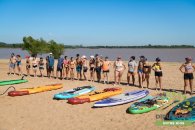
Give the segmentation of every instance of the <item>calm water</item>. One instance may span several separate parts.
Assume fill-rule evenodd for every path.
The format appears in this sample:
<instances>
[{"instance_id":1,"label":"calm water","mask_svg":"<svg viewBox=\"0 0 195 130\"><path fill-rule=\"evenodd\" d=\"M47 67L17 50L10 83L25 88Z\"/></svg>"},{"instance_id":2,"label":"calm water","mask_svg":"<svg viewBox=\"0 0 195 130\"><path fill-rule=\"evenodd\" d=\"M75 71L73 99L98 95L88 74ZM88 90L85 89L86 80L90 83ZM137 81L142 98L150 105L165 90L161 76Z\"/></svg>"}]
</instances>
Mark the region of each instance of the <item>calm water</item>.
<instances>
[{"instance_id":1,"label":"calm water","mask_svg":"<svg viewBox=\"0 0 195 130\"><path fill-rule=\"evenodd\" d=\"M103 56L107 56L111 59L113 60L114 59L118 56L121 56L124 60L128 60L130 56L136 56L137 59L140 55L142 55L146 56L149 61L155 61L153 60L157 57L159 57L163 60L161 61L174 62L183 62L185 57L190 56L194 59L195 59L195 49L86 49L80 48L82 49L66 49L64 53L64 55L66 55L70 57L72 56L74 57L77 53L88 56L98 54ZM13 51L15 54L19 54L24 58L27 54L28 56L28 52L20 49L8 49L2 48L4 49L0 49L0 59L4 59L9 58L10 55ZM45 54L41 56L45 57L47 55Z\"/></svg>"}]
</instances>

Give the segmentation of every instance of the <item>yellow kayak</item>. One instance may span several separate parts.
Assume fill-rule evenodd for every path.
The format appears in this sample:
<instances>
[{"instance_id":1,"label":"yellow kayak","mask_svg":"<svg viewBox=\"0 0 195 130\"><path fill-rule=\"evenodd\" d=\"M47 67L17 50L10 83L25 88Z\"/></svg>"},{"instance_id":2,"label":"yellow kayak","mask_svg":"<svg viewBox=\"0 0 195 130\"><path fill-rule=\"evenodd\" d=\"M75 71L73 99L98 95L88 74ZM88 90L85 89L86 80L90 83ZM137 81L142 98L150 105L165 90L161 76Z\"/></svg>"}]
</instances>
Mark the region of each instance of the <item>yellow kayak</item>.
<instances>
[{"instance_id":1,"label":"yellow kayak","mask_svg":"<svg viewBox=\"0 0 195 130\"><path fill-rule=\"evenodd\" d=\"M54 90L62 88L62 84L51 84L49 85L41 86L29 88L23 88L19 90L11 91L7 94L10 96L20 96L32 94L37 93L48 91Z\"/></svg>"},{"instance_id":2,"label":"yellow kayak","mask_svg":"<svg viewBox=\"0 0 195 130\"><path fill-rule=\"evenodd\" d=\"M117 95L122 93L122 88L107 88L101 91L95 91L90 93L86 95L84 95L77 97L68 99L68 103L73 104L81 104L87 102L91 102L101 100L112 96Z\"/></svg>"}]
</instances>

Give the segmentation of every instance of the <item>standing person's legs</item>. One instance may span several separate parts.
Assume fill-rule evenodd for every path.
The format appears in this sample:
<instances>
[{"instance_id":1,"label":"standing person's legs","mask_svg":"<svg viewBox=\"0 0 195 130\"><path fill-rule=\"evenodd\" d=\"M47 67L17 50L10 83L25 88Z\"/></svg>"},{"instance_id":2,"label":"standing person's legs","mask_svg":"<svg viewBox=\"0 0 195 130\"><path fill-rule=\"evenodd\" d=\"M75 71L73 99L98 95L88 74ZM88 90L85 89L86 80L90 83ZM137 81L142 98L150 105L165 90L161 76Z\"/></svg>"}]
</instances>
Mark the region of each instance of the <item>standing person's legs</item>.
<instances>
[{"instance_id":1,"label":"standing person's legs","mask_svg":"<svg viewBox=\"0 0 195 130\"><path fill-rule=\"evenodd\" d=\"M157 91L158 85L158 80L159 80L158 76L155 76L155 81L156 89Z\"/></svg>"},{"instance_id":2,"label":"standing person's legs","mask_svg":"<svg viewBox=\"0 0 195 130\"><path fill-rule=\"evenodd\" d=\"M186 94L186 89L188 85L189 80L185 79L184 80L184 94Z\"/></svg>"},{"instance_id":3,"label":"standing person's legs","mask_svg":"<svg viewBox=\"0 0 195 130\"><path fill-rule=\"evenodd\" d=\"M148 74L144 75L146 76L145 79L146 77L147 87L148 89L149 87L149 81L150 75Z\"/></svg>"},{"instance_id":4,"label":"standing person's legs","mask_svg":"<svg viewBox=\"0 0 195 130\"><path fill-rule=\"evenodd\" d=\"M132 74L132 80L134 86L135 84L135 74Z\"/></svg>"},{"instance_id":5,"label":"standing person's legs","mask_svg":"<svg viewBox=\"0 0 195 130\"><path fill-rule=\"evenodd\" d=\"M123 75L123 71L120 71L118 75L118 83L120 86L122 75Z\"/></svg>"},{"instance_id":6,"label":"standing person's legs","mask_svg":"<svg viewBox=\"0 0 195 130\"><path fill-rule=\"evenodd\" d=\"M109 72L106 72L106 76L107 84L109 84Z\"/></svg>"},{"instance_id":7,"label":"standing person's legs","mask_svg":"<svg viewBox=\"0 0 195 130\"><path fill-rule=\"evenodd\" d=\"M160 75L158 78L160 90L162 90L162 77Z\"/></svg>"},{"instance_id":8,"label":"standing person's legs","mask_svg":"<svg viewBox=\"0 0 195 130\"><path fill-rule=\"evenodd\" d=\"M189 82L191 93L192 95L193 89L193 79L190 79Z\"/></svg>"},{"instance_id":9,"label":"standing person's legs","mask_svg":"<svg viewBox=\"0 0 195 130\"><path fill-rule=\"evenodd\" d=\"M118 71L115 70L114 73L114 79L116 85L117 83Z\"/></svg>"},{"instance_id":10,"label":"standing person's legs","mask_svg":"<svg viewBox=\"0 0 195 130\"><path fill-rule=\"evenodd\" d=\"M130 77L131 75L129 71L127 74L127 82L129 86L130 84Z\"/></svg>"},{"instance_id":11,"label":"standing person's legs","mask_svg":"<svg viewBox=\"0 0 195 130\"><path fill-rule=\"evenodd\" d=\"M143 80L142 76L143 78L143 73L139 72L138 74L139 86L142 87L142 78Z\"/></svg>"}]
</instances>

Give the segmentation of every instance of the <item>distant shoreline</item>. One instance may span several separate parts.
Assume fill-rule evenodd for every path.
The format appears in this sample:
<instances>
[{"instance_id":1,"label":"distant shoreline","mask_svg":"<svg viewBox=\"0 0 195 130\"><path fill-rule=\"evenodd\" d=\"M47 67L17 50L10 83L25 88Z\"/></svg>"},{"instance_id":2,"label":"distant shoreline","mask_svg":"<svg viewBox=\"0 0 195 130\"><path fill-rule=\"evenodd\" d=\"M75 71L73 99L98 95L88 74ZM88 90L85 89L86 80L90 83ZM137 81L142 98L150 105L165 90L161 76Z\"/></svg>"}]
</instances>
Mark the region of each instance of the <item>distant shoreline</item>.
<instances>
[{"instance_id":1,"label":"distant shoreline","mask_svg":"<svg viewBox=\"0 0 195 130\"><path fill-rule=\"evenodd\" d=\"M133 48L144 49L152 48L150 49L174 49L181 48L179 49L186 48L195 48L195 46L193 45L154 45L148 44L148 45L132 46L107 46L109 45L101 46L103 45L97 46L91 46L75 45L64 45L64 48L67 49L76 49L80 48L95 49L104 49L102 48L111 49L122 49L126 48L129 49ZM23 43L17 43L9 44L2 42L0 42L0 48L21 48L22 50Z\"/></svg>"}]
</instances>

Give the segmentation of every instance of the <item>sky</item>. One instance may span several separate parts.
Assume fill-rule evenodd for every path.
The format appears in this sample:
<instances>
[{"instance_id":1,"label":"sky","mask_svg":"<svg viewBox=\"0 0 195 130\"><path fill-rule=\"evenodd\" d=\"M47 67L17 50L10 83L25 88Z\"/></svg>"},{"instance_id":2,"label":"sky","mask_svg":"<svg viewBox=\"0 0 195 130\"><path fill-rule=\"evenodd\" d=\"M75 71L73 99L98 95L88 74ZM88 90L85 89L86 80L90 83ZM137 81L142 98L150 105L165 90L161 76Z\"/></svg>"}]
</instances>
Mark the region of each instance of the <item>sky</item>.
<instances>
[{"instance_id":1,"label":"sky","mask_svg":"<svg viewBox=\"0 0 195 130\"><path fill-rule=\"evenodd\" d=\"M46 40L54 40L57 42L69 45L136 45L159 44L163 45L178 44L182 44L195 45L195 0L0 0L0 41L8 43L21 43L24 36L31 36L36 39L42 38Z\"/></svg>"}]
</instances>

